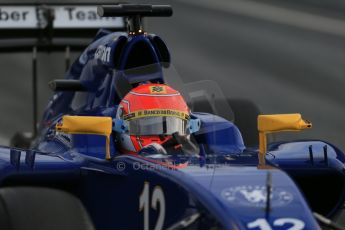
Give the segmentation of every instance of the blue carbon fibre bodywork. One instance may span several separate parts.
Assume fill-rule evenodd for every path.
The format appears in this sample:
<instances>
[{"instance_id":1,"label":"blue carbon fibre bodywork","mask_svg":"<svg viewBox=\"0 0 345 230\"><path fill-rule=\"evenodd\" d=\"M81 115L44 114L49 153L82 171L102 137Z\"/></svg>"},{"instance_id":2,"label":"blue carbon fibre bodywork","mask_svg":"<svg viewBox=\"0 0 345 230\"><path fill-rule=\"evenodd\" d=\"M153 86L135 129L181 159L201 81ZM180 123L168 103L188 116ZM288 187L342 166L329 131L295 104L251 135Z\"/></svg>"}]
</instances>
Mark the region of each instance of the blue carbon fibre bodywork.
<instances>
[{"instance_id":1,"label":"blue carbon fibre bodywork","mask_svg":"<svg viewBox=\"0 0 345 230\"><path fill-rule=\"evenodd\" d=\"M0 147L0 186L32 185L52 187L65 190L80 198L87 209L97 229L142 229L146 220L150 230L163 218L163 230L194 214L198 214L197 227L208 229L215 227L222 229L269 229L287 229L294 226L298 229L320 229L313 216L312 209L332 218L344 203L345 195L345 156L340 150L328 143L321 141L303 141L272 143L266 156L269 168L258 169L258 149L245 147L239 128L231 122L217 116L205 113L193 113L192 116L201 120L201 129L192 135L199 146L200 152L195 155L175 156L171 158L154 158L120 154L116 147L115 134L110 137L111 161L104 160L105 152L105 138L93 135L68 135L55 132L55 126L65 114L73 115L106 116L115 118L118 104L121 98L117 85L117 80L124 76L125 69L132 68L139 59L142 64L154 64L158 68L156 72L143 75L132 73L126 75L134 85L147 80L164 83L163 68L168 66L162 62L170 62L170 55L164 43L158 36L152 35L130 36L126 33L101 30L94 40L74 63L66 75L66 79L80 80L87 92L57 92L49 102L40 125L40 133L34 143L32 150L11 149L6 147ZM160 194L159 199L155 204L151 199L147 221L144 216L145 209L142 205L145 188L149 190L149 195ZM267 192L268 174L272 177L272 191L269 208L267 208Z\"/></svg>"},{"instance_id":2,"label":"blue carbon fibre bodywork","mask_svg":"<svg viewBox=\"0 0 345 230\"><path fill-rule=\"evenodd\" d=\"M51 184L55 181L66 180L78 181L75 192L82 200L90 212L96 225L100 229L111 229L115 225L120 229L126 228L135 229L142 227L141 213L133 210L138 210L138 197L145 182L149 182L153 186L160 186L165 193L166 213L166 227L172 224L185 216L198 210L206 210L226 229L247 229L248 224L260 218L266 218L265 210L261 203L257 204L229 199L225 194L228 191L240 191L243 187L261 188L265 187L267 170L258 170L255 165L251 166L237 165L228 160L209 159L214 162L200 166L200 159L189 159L190 165L182 169L170 169L164 166L157 167L158 162L139 157L127 155L120 155L109 162L88 157L84 157L75 152L71 151L62 155L42 155L37 152L34 168L30 169L24 160L26 152L22 152L19 170L9 163L10 149L2 150L1 159L1 168L5 173L1 177L2 183L6 185L14 183L9 181L23 182L18 179L22 177L27 182L31 184L30 180L49 180ZM269 223L273 223L276 219L283 217L295 218L303 221L306 225L305 229L315 229L317 225L311 214L307 204L292 180L283 172L279 170L272 171L274 189L283 191L291 196L286 203L273 202L271 211L267 219ZM135 222L129 221L128 216L139 221ZM120 163L124 165L123 170L118 167ZM124 197L133 197L133 199L124 199ZM114 215L120 218L114 220ZM153 220L158 217L152 215ZM171 215L178 212L180 215ZM127 207L123 209L119 207Z\"/></svg>"}]
</instances>

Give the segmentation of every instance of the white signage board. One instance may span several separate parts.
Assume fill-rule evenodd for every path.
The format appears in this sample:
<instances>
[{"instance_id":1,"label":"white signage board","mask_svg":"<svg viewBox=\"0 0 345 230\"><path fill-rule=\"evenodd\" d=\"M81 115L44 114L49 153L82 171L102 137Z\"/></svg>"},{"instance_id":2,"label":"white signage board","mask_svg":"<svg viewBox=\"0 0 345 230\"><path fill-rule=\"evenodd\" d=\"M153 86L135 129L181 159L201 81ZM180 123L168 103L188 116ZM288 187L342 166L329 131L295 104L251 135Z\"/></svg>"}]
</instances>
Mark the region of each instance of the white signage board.
<instances>
[{"instance_id":1,"label":"white signage board","mask_svg":"<svg viewBox=\"0 0 345 230\"><path fill-rule=\"evenodd\" d=\"M119 17L107 18L102 18L97 15L97 6L47 6L54 10L55 17L54 24L54 29L59 29L96 28L124 28L124 22L123 18ZM0 6L0 29L38 29L43 22L38 19L42 18L42 12L40 7L32 6Z\"/></svg>"}]
</instances>

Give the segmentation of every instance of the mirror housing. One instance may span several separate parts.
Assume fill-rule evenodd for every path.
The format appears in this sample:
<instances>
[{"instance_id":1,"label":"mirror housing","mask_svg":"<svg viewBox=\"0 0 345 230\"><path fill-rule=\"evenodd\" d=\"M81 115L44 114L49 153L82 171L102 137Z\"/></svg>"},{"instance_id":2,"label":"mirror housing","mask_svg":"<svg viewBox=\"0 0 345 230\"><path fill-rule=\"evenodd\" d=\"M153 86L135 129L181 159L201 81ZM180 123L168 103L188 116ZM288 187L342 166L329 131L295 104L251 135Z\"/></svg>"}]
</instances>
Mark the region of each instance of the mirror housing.
<instances>
[{"instance_id":1,"label":"mirror housing","mask_svg":"<svg viewBox=\"0 0 345 230\"><path fill-rule=\"evenodd\" d=\"M292 131L299 131L307 128L311 128L312 124L308 121L303 119L302 118L301 114L278 114L274 115L259 115L258 118L258 131L261 132L272 133L270 132Z\"/></svg>"},{"instance_id":2,"label":"mirror housing","mask_svg":"<svg viewBox=\"0 0 345 230\"><path fill-rule=\"evenodd\" d=\"M70 134L85 134L98 135L102 135L106 137L106 159L109 160L110 158L110 137L112 130L112 118L110 117L83 116L63 116L61 121L56 126L56 131L65 133Z\"/></svg>"},{"instance_id":3,"label":"mirror housing","mask_svg":"<svg viewBox=\"0 0 345 230\"><path fill-rule=\"evenodd\" d=\"M302 118L301 114L277 114L275 115L259 115L258 118L259 143L259 165L265 165L265 157L267 150L267 134L270 133L288 131L299 131L310 128L312 127L312 123Z\"/></svg>"}]
</instances>

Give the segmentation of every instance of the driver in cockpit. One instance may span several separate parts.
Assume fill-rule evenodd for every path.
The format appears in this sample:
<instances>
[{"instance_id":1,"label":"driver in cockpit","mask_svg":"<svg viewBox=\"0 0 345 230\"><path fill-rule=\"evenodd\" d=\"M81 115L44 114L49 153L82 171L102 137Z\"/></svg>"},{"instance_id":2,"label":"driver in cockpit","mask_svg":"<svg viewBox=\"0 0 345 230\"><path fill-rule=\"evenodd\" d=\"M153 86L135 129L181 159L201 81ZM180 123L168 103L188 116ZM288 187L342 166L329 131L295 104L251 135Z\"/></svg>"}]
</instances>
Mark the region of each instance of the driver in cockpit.
<instances>
[{"instance_id":1,"label":"driver in cockpit","mask_svg":"<svg viewBox=\"0 0 345 230\"><path fill-rule=\"evenodd\" d=\"M121 153L132 154L141 153L144 148L152 147L161 153L182 153L198 154L199 150L197 146L191 139L191 134L200 130L200 120L192 117L189 109L183 97L179 92L167 85L163 84L151 84L146 84L140 85L130 91L122 100L119 105L116 116L114 130L116 133L116 142L117 147Z\"/></svg>"}]
</instances>

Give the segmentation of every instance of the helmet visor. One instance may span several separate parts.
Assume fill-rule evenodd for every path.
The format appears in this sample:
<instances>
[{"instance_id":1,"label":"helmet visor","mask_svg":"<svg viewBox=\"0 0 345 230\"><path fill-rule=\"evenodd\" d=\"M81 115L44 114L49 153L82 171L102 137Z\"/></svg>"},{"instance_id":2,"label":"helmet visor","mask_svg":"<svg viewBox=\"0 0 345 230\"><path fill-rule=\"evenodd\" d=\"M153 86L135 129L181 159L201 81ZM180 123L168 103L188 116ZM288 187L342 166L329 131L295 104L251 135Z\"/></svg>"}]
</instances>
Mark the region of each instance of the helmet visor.
<instances>
[{"instance_id":1,"label":"helmet visor","mask_svg":"<svg viewBox=\"0 0 345 230\"><path fill-rule=\"evenodd\" d=\"M142 135L146 136L157 135L170 135L177 132L182 135L186 135L187 120L175 117L169 116L161 116L157 117L145 117L136 119L128 120L129 135Z\"/></svg>"}]
</instances>

